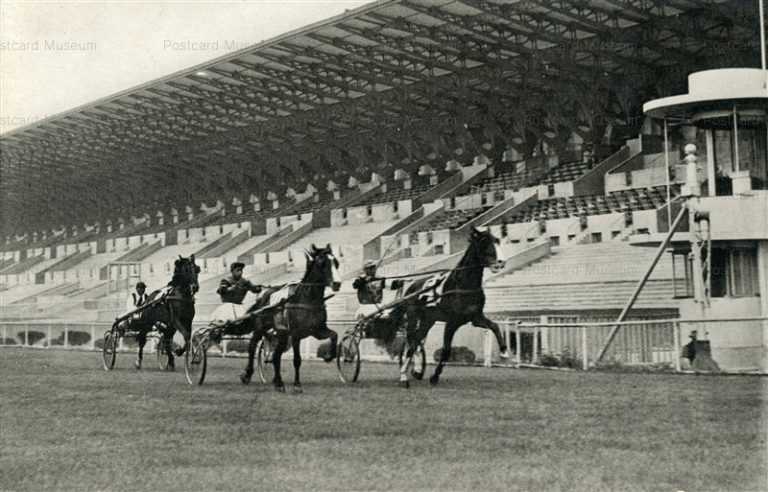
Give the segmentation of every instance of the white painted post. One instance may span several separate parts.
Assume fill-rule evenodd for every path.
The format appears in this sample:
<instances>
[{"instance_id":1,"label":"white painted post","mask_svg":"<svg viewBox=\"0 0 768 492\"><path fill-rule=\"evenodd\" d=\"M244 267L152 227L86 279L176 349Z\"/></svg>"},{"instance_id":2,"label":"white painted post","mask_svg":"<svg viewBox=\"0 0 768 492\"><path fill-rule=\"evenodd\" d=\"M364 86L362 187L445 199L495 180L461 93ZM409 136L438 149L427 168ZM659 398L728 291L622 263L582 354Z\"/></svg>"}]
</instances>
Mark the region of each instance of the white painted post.
<instances>
[{"instance_id":1,"label":"white painted post","mask_svg":"<svg viewBox=\"0 0 768 492\"><path fill-rule=\"evenodd\" d=\"M491 341L490 332L486 330L485 332L484 345L484 364L483 362L484 367L492 367L492 346Z\"/></svg>"},{"instance_id":2,"label":"white painted post","mask_svg":"<svg viewBox=\"0 0 768 492\"><path fill-rule=\"evenodd\" d=\"M541 343L542 347L541 348L542 353L548 353L550 349L549 346L549 334L550 328L540 328L542 333L541 338L542 338ZM548 323L548 316L544 315L540 317L540 324L544 325Z\"/></svg>"},{"instance_id":3,"label":"white painted post","mask_svg":"<svg viewBox=\"0 0 768 492\"><path fill-rule=\"evenodd\" d=\"M50 349L52 345L52 326L50 323L47 327L47 343L46 348Z\"/></svg>"},{"instance_id":4,"label":"white painted post","mask_svg":"<svg viewBox=\"0 0 768 492\"><path fill-rule=\"evenodd\" d=\"M227 355L227 348L229 340L226 340L226 339L222 341L222 347L221 354L222 358L225 358Z\"/></svg>"},{"instance_id":5,"label":"white painted post","mask_svg":"<svg viewBox=\"0 0 768 492\"><path fill-rule=\"evenodd\" d=\"M519 320L516 326L515 336L516 340L516 367L520 367L522 362L521 357L522 348L521 345L521 324L522 324Z\"/></svg>"},{"instance_id":6,"label":"white painted post","mask_svg":"<svg viewBox=\"0 0 768 492\"><path fill-rule=\"evenodd\" d=\"M66 324L64 324L63 327L63 336L64 334L63 342L63 346L65 349L68 348L68 328Z\"/></svg>"},{"instance_id":7,"label":"white painted post","mask_svg":"<svg viewBox=\"0 0 768 492\"><path fill-rule=\"evenodd\" d=\"M509 335L510 328L509 326L512 320L508 319L504 322L504 334L505 344L507 348L507 352L509 355L510 339L510 333Z\"/></svg>"},{"instance_id":8,"label":"white painted post","mask_svg":"<svg viewBox=\"0 0 768 492\"><path fill-rule=\"evenodd\" d=\"M533 348L532 363L536 365L539 361L538 350L539 352L539 341L540 327L535 327L533 331Z\"/></svg>"},{"instance_id":9,"label":"white painted post","mask_svg":"<svg viewBox=\"0 0 768 492\"><path fill-rule=\"evenodd\" d=\"M681 372L680 347L680 325L679 321L673 322L673 357L675 372Z\"/></svg>"},{"instance_id":10,"label":"white painted post","mask_svg":"<svg viewBox=\"0 0 768 492\"><path fill-rule=\"evenodd\" d=\"M584 371L588 370L589 366L587 348L587 326L583 325L581 330L582 362L582 367Z\"/></svg>"},{"instance_id":11,"label":"white painted post","mask_svg":"<svg viewBox=\"0 0 768 492\"><path fill-rule=\"evenodd\" d=\"M90 328L91 336L90 345L90 349L95 351L96 347L95 345L96 337L95 325L92 324Z\"/></svg>"},{"instance_id":12,"label":"white painted post","mask_svg":"<svg viewBox=\"0 0 768 492\"><path fill-rule=\"evenodd\" d=\"M27 324L25 324L24 337L24 344L25 346L29 346L29 338L28 334L29 330L29 325Z\"/></svg>"}]
</instances>

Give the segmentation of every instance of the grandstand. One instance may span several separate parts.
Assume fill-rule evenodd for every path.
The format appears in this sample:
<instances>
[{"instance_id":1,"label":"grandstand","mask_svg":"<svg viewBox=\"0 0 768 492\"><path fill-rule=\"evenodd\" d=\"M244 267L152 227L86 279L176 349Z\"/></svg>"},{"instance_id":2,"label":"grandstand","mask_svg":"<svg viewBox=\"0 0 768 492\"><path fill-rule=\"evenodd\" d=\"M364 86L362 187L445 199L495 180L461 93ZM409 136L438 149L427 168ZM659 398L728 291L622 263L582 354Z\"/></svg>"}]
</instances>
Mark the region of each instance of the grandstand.
<instances>
[{"instance_id":1,"label":"grandstand","mask_svg":"<svg viewBox=\"0 0 768 492\"><path fill-rule=\"evenodd\" d=\"M467 231L476 226L489 226L512 259L508 270L488 280L488 309L500 317L528 317L555 313L587 320L619 315L655 254L652 248L669 229L673 211L684 201L682 148L694 141L730 173L748 170L749 192L761 198L768 183L766 156L764 100L742 115L743 167L732 165L724 129L714 123L693 137L681 126L664 137L658 114L643 115L642 102L685 92L686 74L716 68L760 65L752 2L677 0L666 2L532 2L395 0L381 1L1 135L0 316L6 319L73 319L110 321L122 309L129 285L142 278L152 289L166 283L175 257L195 254L202 269L198 316L205 320L217 302L215 287L234 261L244 261L251 280L267 284L297 280L303 267L303 248L331 243L349 279L370 259L381 260L385 274L409 273L454 264L466 245ZM679 316L692 312L688 301L677 297L678 286L692 282L688 269L674 269L672 253L658 263L630 316ZM726 193L713 165L698 175L712 197L743 189L740 174ZM356 306L349 284L330 303L335 317L348 319ZM765 261L765 237L740 231L728 240L754 240L747 249ZM51 187L39 190L23 185L33 179L45 179ZM759 302L749 313L768 315L768 306ZM669 250L679 256L686 248L674 241ZM766 293L765 274L757 281Z\"/></svg>"}]
</instances>

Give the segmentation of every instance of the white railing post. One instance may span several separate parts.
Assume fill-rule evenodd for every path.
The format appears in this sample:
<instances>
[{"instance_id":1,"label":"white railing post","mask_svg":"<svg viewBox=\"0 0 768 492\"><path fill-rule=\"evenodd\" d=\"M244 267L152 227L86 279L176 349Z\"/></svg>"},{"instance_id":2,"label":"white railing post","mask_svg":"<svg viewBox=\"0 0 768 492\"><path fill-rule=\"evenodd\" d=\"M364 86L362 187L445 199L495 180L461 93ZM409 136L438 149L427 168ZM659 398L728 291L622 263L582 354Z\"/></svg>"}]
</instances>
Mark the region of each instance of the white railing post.
<instances>
[{"instance_id":1,"label":"white railing post","mask_svg":"<svg viewBox=\"0 0 768 492\"><path fill-rule=\"evenodd\" d=\"M69 346L68 333L68 328L66 324L63 324L63 346L66 350Z\"/></svg>"},{"instance_id":2,"label":"white railing post","mask_svg":"<svg viewBox=\"0 0 768 492\"><path fill-rule=\"evenodd\" d=\"M680 325L679 321L672 323L673 337L673 359L675 372L681 372L680 347Z\"/></svg>"},{"instance_id":3,"label":"white railing post","mask_svg":"<svg viewBox=\"0 0 768 492\"><path fill-rule=\"evenodd\" d=\"M96 340L96 334L95 325L91 323L90 330L91 334L90 347L91 350L96 350L95 342Z\"/></svg>"},{"instance_id":4,"label":"white railing post","mask_svg":"<svg viewBox=\"0 0 768 492\"><path fill-rule=\"evenodd\" d=\"M27 324L25 324L24 333L24 346L28 347L29 345L29 325Z\"/></svg>"},{"instance_id":5,"label":"white railing post","mask_svg":"<svg viewBox=\"0 0 768 492\"><path fill-rule=\"evenodd\" d=\"M539 360L539 354L538 356L539 348L539 341L540 327L536 326L533 330L533 345L532 364L538 364Z\"/></svg>"},{"instance_id":6,"label":"white railing post","mask_svg":"<svg viewBox=\"0 0 768 492\"><path fill-rule=\"evenodd\" d=\"M507 318L504 323L504 336L505 344L507 348L507 353L509 356L510 340L510 329L511 319Z\"/></svg>"},{"instance_id":7,"label":"white railing post","mask_svg":"<svg viewBox=\"0 0 768 492\"><path fill-rule=\"evenodd\" d=\"M46 348L50 349L52 345L52 325L48 323L47 330L47 341Z\"/></svg>"},{"instance_id":8,"label":"white railing post","mask_svg":"<svg viewBox=\"0 0 768 492\"><path fill-rule=\"evenodd\" d=\"M586 325L582 325L581 334L581 339L582 361L582 367L585 371L589 369L588 355L587 348L587 329L588 329Z\"/></svg>"},{"instance_id":9,"label":"white railing post","mask_svg":"<svg viewBox=\"0 0 768 492\"><path fill-rule=\"evenodd\" d=\"M222 358L225 358L227 355L227 348L229 340L226 340L226 339L222 341L222 347L221 354Z\"/></svg>"},{"instance_id":10,"label":"white railing post","mask_svg":"<svg viewBox=\"0 0 768 492\"><path fill-rule=\"evenodd\" d=\"M516 367L520 367L522 363L522 346L521 339L522 341L521 332L521 328L522 322L518 321L516 325L515 335L516 343Z\"/></svg>"},{"instance_id":11,"label":"white railing post","mask_svg":"<svg viewBox=\"0 0 768 492\"><path fill-rule=\"evenodd\" d=\"M486 330L484 340L484 356L483 363L484 367L492 367L492 348L490 332Z\"/></svg>"},{"instance_id":12,"label":"white railing post","mask_svg":"<svg viewBox=\"0 0 768 492\"><path fill-rule=\"evenodd\" d=\"M542 353L548 353L550 350L548 337L549 337L550 327L544 327L540 328L541 332L541 349ZM542 315L539 320L541 325L546 325L548 322L548 316Z\"/></svg>"}]
</instances>

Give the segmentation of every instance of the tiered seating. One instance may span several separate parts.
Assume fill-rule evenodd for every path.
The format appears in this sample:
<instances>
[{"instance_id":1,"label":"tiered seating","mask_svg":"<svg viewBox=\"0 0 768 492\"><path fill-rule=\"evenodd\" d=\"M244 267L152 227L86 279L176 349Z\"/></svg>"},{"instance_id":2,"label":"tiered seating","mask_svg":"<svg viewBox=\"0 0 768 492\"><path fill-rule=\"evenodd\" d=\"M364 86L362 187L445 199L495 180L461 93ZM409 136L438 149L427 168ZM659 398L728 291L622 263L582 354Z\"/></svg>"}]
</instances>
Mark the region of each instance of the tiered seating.
<instances>
[{"instance_id":1,"label":"tiered seating","mask_svg":"<svg viewBox=\"0 0 768 492\"><path fill-rule=\"evenodd\" d=\"M391 187L386 192L382 193L376 194L361 202L356 203L352 206L361 206L372 205L381 203L392 202L417 198L422 194L429 190L432 186L427 184L423 185L415 185L410 189L407 190L402 188L392 189Z\"/></svg>"},{"instance_id":2,"label":"tiered seating","mask_svg":"<svg viewBox=\"0 0 768 492\"><path fill-rule=\"evenodd\" d=\"M531 311L605 309L621 309L627 301L655 255L655 248L640 248L620 242L611 242L552 249L553 255L512 273L490 280L486 294L488 298L487 310L492 311ZM670 255L665 255L658 262L636 306L648 308L674 307L672 280L673 276L672 261Z\"/></svg>"},{"instance_id":3,"label":"tiered seating","mask_svg":"<svg viewBox=\"0 0 768 492\"><path fill-rule=\"evenodd\" d=\"M295 214L303 214L308 213L314 210L318 210L324 207L333 202L333 195L328 195L324 197L321 197L319 201L309 200L295 211Z\"/></svg>"},{"instance_id":4,"label":"tiered seating","mask_svg":"<svg viewBox=\"0 0 768 492\"><path fill-rule=\"evenodd\" d=\"M536 176L533 172L527 171L521 172L510 171L498 174L496 176L487 178L471 187L471 193L482 193L507 190L516 190L525 186L529 186Z\"/></svg>"},{"instance_id":5,"label":"tiered seating","mask_svg":"<svg viewBox=\"0 0 768 492\"><path fill-rule=\"evenodd\" d=\"M38 255L40 256L31 257L14 264L1 271L0 270L0 274L7 274L9 275L22 273L45 260L45 257L42 255Z\"/></svg>"},{"instance_id":6,"label":"tiered seating","mask_svg":"<svg viewBox=\"0 0 768 492\"><path fill-rule=\"evenodd\" d=\"M573 161L575 162L562 163L550 171L547 175L541 182L541 184L550 184L558 182L572 181L582 176L590 169L589 164L585 163L582 161Z\"/></svg>"},{"instance_id":7,"label":"tiered seating","mask_svg":"<svg viewBox=\"0 0 768 492\"><path fill-rule=\"evenodd\" d=\"M489 209L488 206L483 208L467 209L456 209L442 212L438 214L433 218L411 232L413 233L450 229L455 229L463 225Z\"/></svg>"},{"instance_id":8,"label":"tiered seating","mask_svg":"<svg viewBox=\"0 0 768 492\"><path fill-rule=\"evenodd\" d=\"M652 188L625 190L610 193L606 195L594 195L574 197L564 197L541 200L530 207L511 216L504 215L493 221L494 224L528 222L542 218L549 220L573 217L578 217L583 211L588 215L597 215L629 211L656 209L666 204L666 187L660 186ZM674 197L677 192L677 187L671 191Z\"/></svg>"}]
</instances>

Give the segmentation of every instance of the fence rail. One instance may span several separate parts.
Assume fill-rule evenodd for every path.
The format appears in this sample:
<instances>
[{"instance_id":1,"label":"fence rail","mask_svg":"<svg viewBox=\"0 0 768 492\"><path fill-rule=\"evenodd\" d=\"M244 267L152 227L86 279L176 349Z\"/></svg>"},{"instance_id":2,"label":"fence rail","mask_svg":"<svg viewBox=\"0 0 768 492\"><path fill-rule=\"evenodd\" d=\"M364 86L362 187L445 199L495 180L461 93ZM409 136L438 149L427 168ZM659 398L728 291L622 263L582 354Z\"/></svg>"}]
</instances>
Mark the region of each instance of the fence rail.
<instances>
[{"instance_id":1,"label":"fence rail","mask_svg":"<svg viewBox=\"0 0 768 492\"><path fill-rule=\"evenodd\" d=\"M689 333L694 330L700 333L699 340L706 341L708 329L727 327L728 331L742 330L744 337L756 340L751 346L746 341L743 347L718 348L718 354L734 359L749 351L762 350L763 331L768 329L768 317L736 318L712 320L654 319L620 322L580 322L574 317L541 317L497 320L508 347L512 347L513 357L507 361L500 359L498 347L492 334L488 330L479 331L478 356L476 362L485 366L565 368L579 370L608 366L652 366L678 372L686 370L681 354ZM8 322L0 321L0 347L15 347L48 349L53 348L87 350L100 350L99 342L113 323L103 322L56 321L52 322L18 321ZM387 361L391 359L384 349L371 340L363 340L360 357L369 361ZM222 357L243 355L243 346L233 338L226 338L218 350ZM309 359L315 358L318 346L325 342L311 338L301 341L302 356ZM614 326L620 327L602 362L596 361L600 349ZM329 321L329 327L341 334L355 324L352 320ZM135 350L135 343L129 339L122 342L120 349L124 351ZM744 367L744 371L765 371L758 366ZM205 321L193 324L194 329L206 326ZM147 345L147 351L154 352L155 342Z\"/></svg>"}]
</instances>

